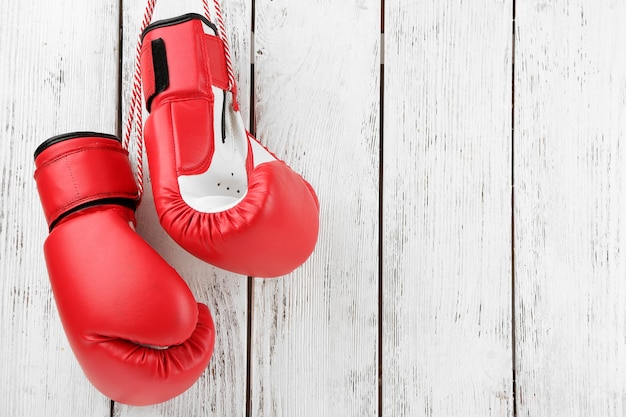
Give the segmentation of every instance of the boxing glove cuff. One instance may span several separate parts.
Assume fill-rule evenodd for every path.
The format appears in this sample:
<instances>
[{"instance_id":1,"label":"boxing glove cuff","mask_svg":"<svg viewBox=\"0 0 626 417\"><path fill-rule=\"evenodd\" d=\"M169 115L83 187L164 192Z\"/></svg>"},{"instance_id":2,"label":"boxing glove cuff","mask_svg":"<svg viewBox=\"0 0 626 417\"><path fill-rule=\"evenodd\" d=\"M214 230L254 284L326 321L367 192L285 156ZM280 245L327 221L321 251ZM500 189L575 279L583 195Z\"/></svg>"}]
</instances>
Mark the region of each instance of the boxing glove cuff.
<instances>
[{"instance_id":1,"label":"boxing glove cuff","mask_svg":"<svg viewBox=\"0 0 626 417\"><path fill-rule=\"evenodd\" d=\"M154 101L157 97L161 103L173 97L177 98L184 94L187 98L205 96L212 96L211 85L224 90L228 90L228 79L223 40L218 37L209 33L200 34L192 31L181 31L176 42L177 57L184 56L184 59L167 60L167 48L164 40L158 36L146 41L145 36L153 30L192 21L199 21L211 31L217 34L217 28L203 16L191 13L178 17L156 22L145 29L142 35L141 62L144 95L146 102L146 109L150 112Z\"/></svg>"},{"instance_id":2,"label":"boxing glove cuff","mask_svg":"<svg viewBox=\"0 0 626 417\"><path fill-rule=\"evenodd\" d=\"M35 152L35 178L45 216L50 230L67 215L90 206L109 203L113 203L134 209L138 201L138 192L132 171L128 162L128 152L123 149L119 140L115 136L91 132L76 132L53 137L42 143ZM75 141L85 141L82 146Z\"/></svg>"}]
</instances>

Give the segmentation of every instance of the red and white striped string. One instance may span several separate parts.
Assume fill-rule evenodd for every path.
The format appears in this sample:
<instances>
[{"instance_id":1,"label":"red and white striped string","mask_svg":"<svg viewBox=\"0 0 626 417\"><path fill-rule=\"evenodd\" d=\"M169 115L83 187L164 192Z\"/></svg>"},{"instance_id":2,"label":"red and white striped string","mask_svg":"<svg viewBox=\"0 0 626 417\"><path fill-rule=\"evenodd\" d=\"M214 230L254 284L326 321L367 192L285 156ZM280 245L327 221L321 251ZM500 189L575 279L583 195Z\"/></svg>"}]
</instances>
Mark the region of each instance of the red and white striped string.
<instances>
[{"instance_id":1,"label":"red and white striped string","mask_svg":"<svg viewBox=\"0 0 626 417\"><path fill-rule=\"evenodd\" d=\"M136 46L135 61L133 79L133 86L131 92L131 96L126 124L125 134L123 140L123 148L129 150L131 136L133 132L133 128L135 128L136 146L137 155L136 159L137 181L139 196L140 199L143 195L144 188L143 167L143 117L142 89L140 61L142 38L142 34L144 30L151 22L154 9L156 5L156 0L148 0L140 30L138 41Z\"/></svg>"},{"instance_id":2,"label":"red and white striped string","mask_svg":"<svg viewBox=\"0 0 626 417\"><path fill-rule=\"evenodd\" d=\"M142 91L141 68L141 55L142 35L145 29L151 22L154 9L156 5L156 0L148 0L144 14L135 53L135 59L133 79L133 83L126 122L125 132L122 144L124 149L130 152L130 144L133 133L135 134L137 182L139 194L139 198L143 197L144 187L143 160L143 150L144 146L143 133L143 110ZM236 87L234 73L231 60L229 43L219 0L213 0L215 11L218 30L218 34L224 45L228 79L228 90L233 93L233 107L237 110L238 106L236 98ZM206 18L212 22L208 0L203 0L203 7Z\"/></svg>"},{"instance_id":3,"label":"red and white striped string","mask_svg":"<svg viewBox=\"0 0 626 417\"><path fill-rule=\"evenodd\" d=\"M203 0L203 7L206 18L210 21L212 21L209 7L208 0Z\"/></svg>"}]
</instances>

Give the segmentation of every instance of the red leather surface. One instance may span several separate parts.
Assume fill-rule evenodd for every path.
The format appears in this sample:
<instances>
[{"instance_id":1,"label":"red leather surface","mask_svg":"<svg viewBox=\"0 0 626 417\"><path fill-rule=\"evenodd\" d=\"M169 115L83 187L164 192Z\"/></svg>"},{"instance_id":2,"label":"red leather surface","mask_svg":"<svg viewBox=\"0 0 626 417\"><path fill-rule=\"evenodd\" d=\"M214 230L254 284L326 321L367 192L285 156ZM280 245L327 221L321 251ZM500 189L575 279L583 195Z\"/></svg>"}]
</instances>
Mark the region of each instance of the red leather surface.
<instances>
[{"instance_id":1,"label":"red leather surface","mask_svg":"<svg viewBox=\"0 0 626 417\"><path fill-rule=\"evenodd\" d=\"M74 353L89 380L104 394L116 401L133 405L155 404L177 396L191 386L200 376L207 366L213 350L215 334L214 325L207 306L197 303L185 282L129 225L135 221L133 209L108 204L89 207L66 216L53 228L44 245L44 252L52 289L64 329ZM81 138L59 143L42 152L37 159L37 166L45 166L50 161L68 155L67 171L86 173L86 177L81 179L86 189L95 191L114 188L112 184L125 183L113 172L104 177L87 175L91 167L82 164L95 162L95 153L87 160L72 160L69 156L94 141ZM56 170L38 171L36 176L40 193L45 196L51 183L64 195L71 195L74 184L68 181L60 166ZM99 166L115 159L111 152L101 151ZM128 175L131 171L122 171L119 175Z\"/></svg>"},{"instance_id":2,"label":"red leather surface","mask_svg":"<svg viewBox=\"0 0 626 417\"><path fill-rule=\"evenodd\" d=\"M201 159L211 155L212 150L200 154L196 150L201 148L198 141L213 147L213 132L200 124L200 130L194 120L210 120L222 116L204 103L214 100L208 82L211 78L207 68L197 61L199 54L190 54L205 43L200 20L192 20L181 24L155 29L148 33L144 42L161 37L166 44L171 87L155 99L144 130L155 204L162 226L178 244L197 257L226 270L258 277L275 277L291 272L309 257L316 243L319 225L319 205L314 191L308 183L281 161L266 163L248 171L248 191L246 197L236 206L220 213L202 213L188 206L182 199L176 176L188 172L190 166L199 167ZM223 58L223 50L218 57L210 54L208 62L220 62Z\"/></svg>"},{"instance_id":3,"label":"red leather surface","mask_svg":"<svg viewBox=\"0 0 626 417\"><path fill-rule=\"evenodd\" d=\"M205 49L205 55L208 59L212 85L226 91L228 88L228 80L225 55L224 52L224 45L221 39L214 36L204 35L202 42Z\"/></svg>"},{"instance_id":4,"label":"red leather surface","mask_svg":"<svg viewBox=\"0 0 626 417\"><path fill-rule=\"evenodd\" d=\"M182 130L188 132L184 140L170 142L173 150L171 156L175 158L176 171L178 175L192 175L204 172L208 169L214 152L213 142L206 139L214 136L214 129L212 120L205 115L213 113L213 100L206 97L202 97L197 99L163 103L160 107L156 106L152 109L157 109L161 113L168 108L171 114L169 118L173 123L166 127L169 131L176 130Z\"/></svg>"},{"instance_id":5,"label":"red leather surface","mask_svg":"<svg viewBox=\"0 0 626 417\"><path fill-rule=\"evenodd\" d=\"M154 94L155 90L155 75L152 61L143 60L142 58L141 63L142 74L143 78L142 81L143 95L146 100ZM142 56L151 56L152 50L150 42L145 42L142 44ZM146 51L145 55L143 52Z\"/></svg>"},{"instance_id":6,"label":"red leather surface","mask_svg":"<svg viewBox=\"0 0 626 417\"><path fill-rule=\"evenodd\" d=\"M49 225L61 214L77 206L93 200L105 198L126 198L133 199L137 198L137 189L128 160L127 153L115 139L97 138L77 138L60 142L44 150L36 160L36 171L35 176L44 213Z\"/></svg>"}]
</instances>

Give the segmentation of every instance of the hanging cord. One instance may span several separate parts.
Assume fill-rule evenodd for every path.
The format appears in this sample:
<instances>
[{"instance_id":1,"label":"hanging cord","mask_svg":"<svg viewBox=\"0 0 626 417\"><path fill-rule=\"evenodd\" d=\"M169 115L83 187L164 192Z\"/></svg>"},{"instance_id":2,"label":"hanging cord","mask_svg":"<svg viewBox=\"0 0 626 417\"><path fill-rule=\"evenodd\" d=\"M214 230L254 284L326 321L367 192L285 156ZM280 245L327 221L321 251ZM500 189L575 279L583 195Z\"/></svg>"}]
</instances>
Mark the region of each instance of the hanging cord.
<instances>
[{"instance_id":1,"label":"hanging cord","mask_svg":"<svg viewBox=\"0 0 626 417\"><path fill-rule=\"evenodd\" d=\"M203 5L205 16L209 21L212 21L211 15L209 7L208 0L203 0Z\"/></svg>"},{"instance_id":2,"label":"hanging cord","mask_svg":"<svg viewBox=\"0 0 626 417\"><path fill-rule=\"evenodd\" d=\"M223 43L225 52L225 57L227 69L228 81L228 89L233 95L233 107L237 112L238 108L238 105L236 97L236 87L234 73L231 58L229 43L219 0L214 0L217 24L219 33L218 35L221 39Z\"/></svg>"},{"instance_id":3,"label":"hanging cord","mask_svg":"<svg viewBox=\"0 0 626 417\"><path fill-rule=\"evenodd\" d=\"M122 144L123 148L129 151L130 144L134 127L135 139L135 145L137 154L136 161L138 196L139 200L143 196L144 188L143 157L144 146L143 129L143 113L141 67L141 55L142 35L145 29L151 22L154 9L156 5L156 0L148 0L141 27L136 50L133 81L124 138ZM231 60L229 44L219 0L213 0L214 5L218 30L218 36L222 40L224 47L227 70L228 82L228 89L232 94L232 105L234 110L238 112L239 108L236 96L236 84ZM212 21L208 0L203 0L203 4L204 12L208 20Z\"/></svg>"},{"instance_id":4,"label":"hanging cord","mask_svg":"<svg viewBox=\"0 0 626 417\"><path fill-rule=\"evenodd\" d=\"M144 30L151 22L154 9L156 4L156 0L148 0L142 23L136 48L135 65L133 79L133 86L131 92L131 96L124 138L122 144L124 149L129 150L130 142L134 127L136 131L135 135L137 156L136 161L137 176L138 196L139 200L143 195L144 190L143 159L143 113L141 73L141 55L142 35Z\"/></svg>"}]
</instances>

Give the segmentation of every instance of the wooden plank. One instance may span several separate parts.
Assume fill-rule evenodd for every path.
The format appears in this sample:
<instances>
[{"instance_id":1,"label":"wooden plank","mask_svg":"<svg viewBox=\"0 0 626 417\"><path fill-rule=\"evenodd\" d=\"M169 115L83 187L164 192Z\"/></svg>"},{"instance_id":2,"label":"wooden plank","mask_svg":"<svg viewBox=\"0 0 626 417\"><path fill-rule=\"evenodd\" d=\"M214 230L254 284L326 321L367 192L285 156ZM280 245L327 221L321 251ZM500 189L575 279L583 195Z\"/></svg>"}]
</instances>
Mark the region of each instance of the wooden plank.
<instances>
[{"instance_id":1,"label":"wooden plank","mask_svg":"<svg viewBox=\"0 0 626 417\"><path fill-rule=\"evenodd\" d=\"M626 234L624 218L626 202L622 197L626 189L626 157L624 149L624 115L626 111L626 58L623 52L626 32L622 17L626 14L626 4L620 2L600 3L578 0L548 2L536 1L518 2L515 70L515 212L517 375L517 410L519 416L622 416L626 414L626 377L626 309L625 252L621 246Z\"/></svg>"},{"instance_id":2,"label":"wooden plank","mask_svg":"<svg viewBox=\"0 0 626 417\"><path fill-rule=\"evenodd\" d=\"M95 390L84 376L72 353L62 328L47 276L42 247L47 234L47 228L33 178L33 151L42 141L53 135L79 130L92 130L113 133L116 129L118 50L118 2L110 0L94 2L51 2L37 0L26 2L3 2L3 23L0 27L0 92L0 280L0 369L0 402L3 414L17 417L62 416L109 416L110 401Z\"/></svg>"},{"instance_id":3,"label":"wooden plank","mask_svg":"<svg viewBox=\"0 0 626 417\"><path fill-rule=\"evenodd\" d=\"M215 350L208 369L196 384L180 396L170 401L154 406L137 408L115 403L114 415L118 417L161 416L190 416L211 415L244 417L246 408L247 329L247 278L220 270L191 256L174 242L161 227L155 211L147 163L143 162L147 175L144 198L138 212L138 231L183 277L190 286L197 300L208 305L216 323L216 339ZM251 13L251 2L243 0L230 0L224 3L223 9L230 40L234 68L238 83L242 113L246 122L249 118ZM125 119L131 86L137 40L146 1L123 1L124 42L123 55L123 114ZM154 11L153 21L177 16L191 12L203 14L202 4L200 0L159 2Z\"/></svg>"},{"instance_id":4,"label":"wooden plank","mask_svg":"<svg viewBox=\"0 0 626 417\"><path fill-rule=\"evenodd\" d=\"M316 250L306 263L288 276L271 280L255 279L251 363L251 416L360 416L375 416L378 410L377 374L378 370L378 237L380 1L343 2L319 0L295 3L287 0L256 0L255 37L256 128L259 139L312 183L319 196L321 205L321 228Z\"/></svg>"},{"instance_id":5,"label":"wooden plank","mask_svg":"<svg viewBox=\"0 0 626 417\"><path fill-rule=\"evenodd\" d=\"M512 2L503 0L486 0L459 2L433 0L416 2L385 0L385 30L383 220L383 417L440 416L513 416L512 382L511 153Z\"/></svg>"}]
</instances>

